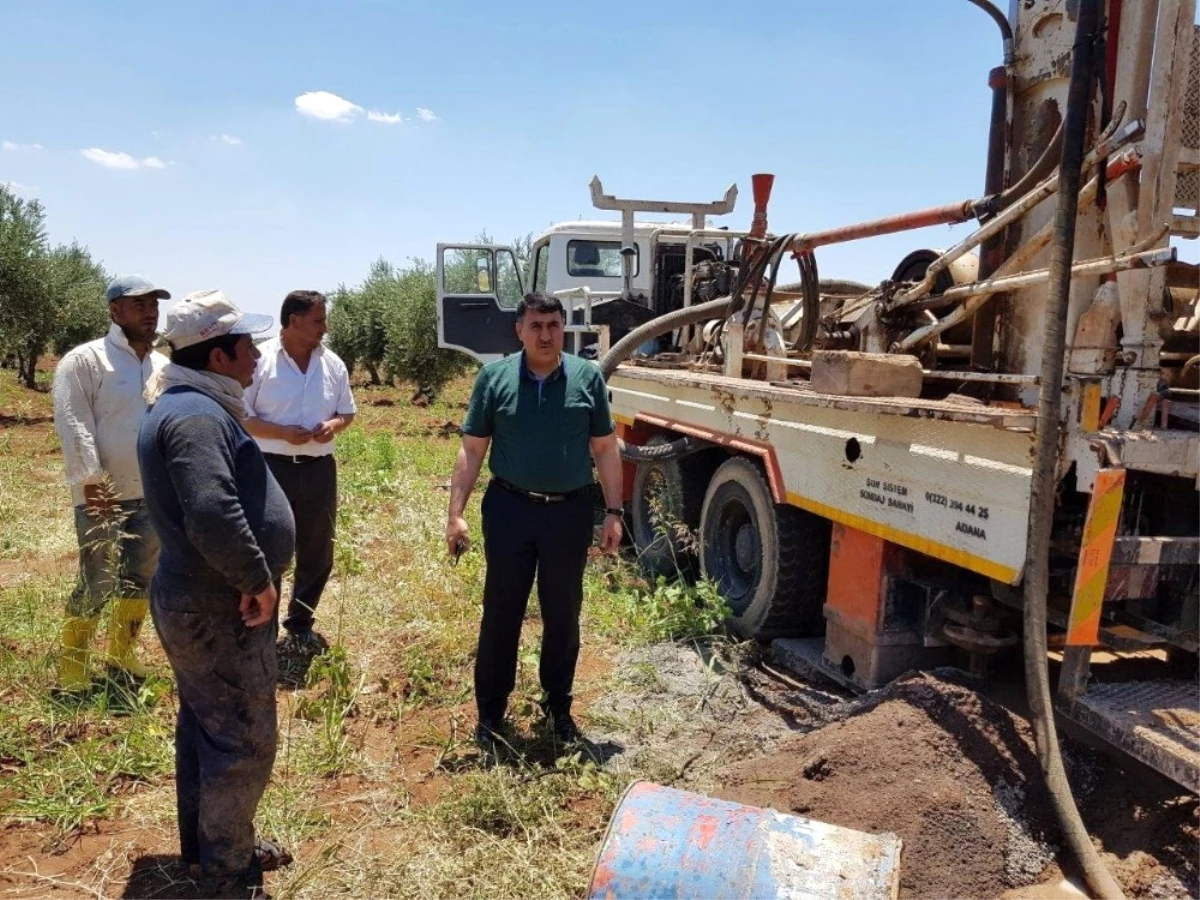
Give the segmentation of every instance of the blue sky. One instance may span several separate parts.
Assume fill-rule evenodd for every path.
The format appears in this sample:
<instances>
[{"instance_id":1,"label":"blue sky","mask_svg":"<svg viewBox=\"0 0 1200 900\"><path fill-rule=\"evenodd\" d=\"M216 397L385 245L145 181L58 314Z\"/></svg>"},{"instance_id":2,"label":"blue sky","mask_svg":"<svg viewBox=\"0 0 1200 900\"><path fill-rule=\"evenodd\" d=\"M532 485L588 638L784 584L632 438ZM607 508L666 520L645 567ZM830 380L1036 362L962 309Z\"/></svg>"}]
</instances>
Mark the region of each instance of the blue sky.
<instances>
[{"instance_id":1,"label":"blue sky","mask_svg":"<svg viewBox=\"0 0 1200 900\"><path fill-rule=\"evenodd\" d=\"M687 200L718 199L731 181L741 188L738 209L717 223L745 228L751 213L749 175L762 170L777 174L770 222L775 231L813 230L979 195L982 189L989 97L986 72L1001 60L995 24L964 0L760 3L751 9L725 3L483 3L324 2L176 3L7 0L0 6L0 30L9 35L0 92L0 178L45 203L52 240L85 242L111 271L138 271L176 293L221 286L245 309L275 314L289 289L359 282L375 257L432 259L437 241L468 240L484 229L500 239L537 231L556 221L605 217L591 210L587 184L595 173L615 195ZM961 225L827 249L818 254L822 275L872 281L885 277L910 248L949 245L966 232Z\"/></svg>"}]
</instances>

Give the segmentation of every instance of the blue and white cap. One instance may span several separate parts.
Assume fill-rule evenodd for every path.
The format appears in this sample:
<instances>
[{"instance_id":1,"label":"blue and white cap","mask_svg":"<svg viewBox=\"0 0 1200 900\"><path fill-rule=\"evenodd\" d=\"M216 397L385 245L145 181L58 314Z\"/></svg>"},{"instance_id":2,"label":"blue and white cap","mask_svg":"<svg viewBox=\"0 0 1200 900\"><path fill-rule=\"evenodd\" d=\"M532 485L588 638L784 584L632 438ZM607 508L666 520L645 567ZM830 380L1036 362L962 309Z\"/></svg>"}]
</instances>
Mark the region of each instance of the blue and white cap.
<instances>
[{"instance_id":1,"label":"blue and white cap","mask_svg":"<svg viewBox=\"0 0 1200 900\"><path fill-rule=\"evenodd\" d=\"M170 299L171 295L167 290L158 287L141 275L131 274L116 277L109 284L106 291L106 301L111 302L127 296L134 296L153 295L160 299Z\"/></svg>"},{"instance_id":2,"label":"blue and white cap","mask_svg":"<svg viewBox=\"0 0 1200 900\"><path fill-rule=\"evenodd\" d=\"M271 328L274 321L270 315L244 313L235 306L222 291L214 289L189 293L166 313L166 326L161 335L177 350L228 334L256 334Z\"/></svg>"}]
</instances>

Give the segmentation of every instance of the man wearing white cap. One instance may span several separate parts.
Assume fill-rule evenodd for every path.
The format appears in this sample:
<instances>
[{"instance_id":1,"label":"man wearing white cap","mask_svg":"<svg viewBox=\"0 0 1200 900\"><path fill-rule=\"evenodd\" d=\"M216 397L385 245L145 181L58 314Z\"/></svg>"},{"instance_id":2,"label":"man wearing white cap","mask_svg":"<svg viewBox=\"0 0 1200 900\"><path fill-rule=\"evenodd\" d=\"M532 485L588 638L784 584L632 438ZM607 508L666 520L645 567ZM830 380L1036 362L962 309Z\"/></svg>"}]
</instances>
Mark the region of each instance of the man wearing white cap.
<instances>
[{"instance_id":1,"label":"man wearing white cap","mask_svg":"<svg viewBox=\"0 0 1200 900\"><path fill-rule=\"evenodd\" d=\"M261 887L262 873L291 861L291 856L270 841L256 840L253 819L272 770L276 749L276 582L294 553L295 527L287 499L268 469L258 446L245 430L243 389L251 384L259 354L250 336L271 327L271 317L241 313L220 290L191 293L168 312L163 335L172 347L171 362L147 389L152 405L142 422L136 446L147 507L163 545L151 592L153 622L177 680L179 704L176 732L177 812L183 861L224 890Z\"/></svg>"},{"instance_id":2,"label":"man wearing white cap","mask_svg":"<svg viewBox=\"0 0 1200 900\"><path fill-rule=\"evenodd\" d=\"M106 293L112 324L103 338L78 346L64 356L56 369L53 388L55 425L63 452L67 481L71 488L79 553L79 575L68 604L58 665L59 690L72 695L86 692L92 686L87 651L103 608L112 598L107 661L111 670L139 680L150 674L135 656L135 644L147 613L149 585L156 564L159 545L145 509L135 450L137 427L147 405L142 393L151 376L168 363L164 355L150 351L157 330L159 299L169 299L170 294L139 275L125 275L112 280Z\"/></svg>"}]
</instances>

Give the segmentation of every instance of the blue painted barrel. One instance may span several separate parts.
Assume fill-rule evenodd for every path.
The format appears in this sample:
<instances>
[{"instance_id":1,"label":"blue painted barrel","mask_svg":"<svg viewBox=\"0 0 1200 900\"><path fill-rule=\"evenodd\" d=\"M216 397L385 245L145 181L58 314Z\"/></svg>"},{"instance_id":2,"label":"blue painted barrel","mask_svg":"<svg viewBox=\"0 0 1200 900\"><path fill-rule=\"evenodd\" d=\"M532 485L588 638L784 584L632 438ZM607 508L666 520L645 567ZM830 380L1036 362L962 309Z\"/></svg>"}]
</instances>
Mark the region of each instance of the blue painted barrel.
<instances>
[{"instance_id":1,"label":"blue painted barrel","mask_svg":"<svg viewBox=\"0 0 1200 900\"><path fill-rule=\"evenodd\" d=\"M756 807L724 801L647 782L635 782L624 794L613 814L596 862L588 896L594 900L623 900L665 898L771 898L862 900L894 900L898 893L900 840L893 834L874 835Z\"/></svg>"}]
</instances>

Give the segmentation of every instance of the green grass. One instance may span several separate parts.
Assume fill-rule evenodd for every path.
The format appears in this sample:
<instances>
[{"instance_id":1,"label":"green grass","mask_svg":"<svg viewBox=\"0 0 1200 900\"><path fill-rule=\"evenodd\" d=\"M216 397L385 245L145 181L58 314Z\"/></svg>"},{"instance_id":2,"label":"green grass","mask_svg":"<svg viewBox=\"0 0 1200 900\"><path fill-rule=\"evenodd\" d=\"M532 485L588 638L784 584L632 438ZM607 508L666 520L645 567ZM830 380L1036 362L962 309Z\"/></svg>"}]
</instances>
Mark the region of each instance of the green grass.
<instances>
[{"instance_id":1,"label":"green grass","mask_svg":"<svg viewBox=\"0 0 1200 900\"><path fill-rule=\"evenodd\" d=\"M523 755L500 766L485 768L472 744L471 671L485 564L478 548L450 566L443 540L448 481L459 439L445 424L460 422L471 381L463 377L429 408L412 407L406 390L358 388L359 419L338 441L340 505L334 573L320 607L318 626L332 647L313 663L304 686L279 690L279 746L274 776L259 809L259 828L296 851L297 865L275 877L273 894L288 896L516 897L581 895L612 807L629 781L650 771L613 771L579 754L560 755L536 733L522 739ZM152 632L142 641L143 655L163 673L135 692L105 683L84 701L67 705L52 696L57 635L76 565L71 509L45 395L14 388L0 371L0 412L31 421L0 431L0 517L6 522L0 558L0 737L0 823L34 830L54 844L118 818L145 832L137 840L153 852L174 853L173 731L176 702L168 668ZM711 586L646 582L627 561L596 560L588 567L584 618L584 651L610 664L619 648L665 640L695 640L711 632L724 611ZM537 721L539 622L534 598L523 636L512 714L524 736ZM481 547L477 491L467 512L476 548ZM597 691L611 684L611 675L599 674L590 686Z\"/></svg>"}]
</instances>

